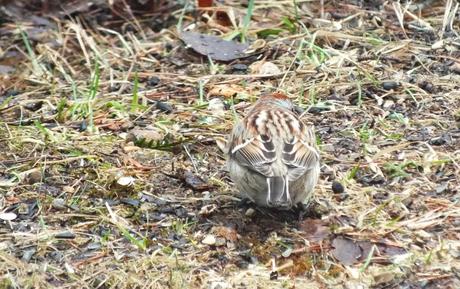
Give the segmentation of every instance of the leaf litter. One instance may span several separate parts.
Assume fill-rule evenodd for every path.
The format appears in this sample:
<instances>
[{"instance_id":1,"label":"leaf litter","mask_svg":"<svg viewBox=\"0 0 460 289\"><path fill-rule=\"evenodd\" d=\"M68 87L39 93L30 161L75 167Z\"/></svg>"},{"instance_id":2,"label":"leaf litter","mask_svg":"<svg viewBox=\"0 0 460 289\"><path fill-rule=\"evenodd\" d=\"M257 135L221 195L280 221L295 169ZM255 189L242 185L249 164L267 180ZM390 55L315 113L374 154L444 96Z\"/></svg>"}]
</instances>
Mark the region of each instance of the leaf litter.
<instances>
[{"instance_id":1,"label":"leaf litter","mask_svg":"<svg viewBox=\"0 0 460 289\"><path fill-rule=\"evenodd\" d=\"M49 1L11 1L1 10L0 77L0 284L5 287L70 288L399 288L458 288L459 261L459 152L460 104L458 64L458 8L453 1L416 1L400 4L382 1L289 1L255 2L254 7L226 0L200 9L171 1L99 1L70 5ZM260 209L240 199L225 170L225 136L261 93L279 90L291 97L304 120L315 124L322 160L321 176L312 205L304 212ZM176 30L178 22L196 32L192 41L200 57L189 52ZM223 51L219 45L230 47L230 58L213 58L210 52Z\"/></svg>"}]
</instances>

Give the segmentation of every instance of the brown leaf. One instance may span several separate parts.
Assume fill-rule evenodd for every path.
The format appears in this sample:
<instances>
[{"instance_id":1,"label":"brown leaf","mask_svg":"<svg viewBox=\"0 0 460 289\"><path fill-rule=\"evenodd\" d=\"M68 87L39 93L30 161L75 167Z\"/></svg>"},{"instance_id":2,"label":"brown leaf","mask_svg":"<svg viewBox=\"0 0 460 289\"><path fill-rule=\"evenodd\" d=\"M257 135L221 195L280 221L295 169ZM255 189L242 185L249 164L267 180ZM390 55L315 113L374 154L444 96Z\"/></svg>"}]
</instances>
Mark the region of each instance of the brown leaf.
<instances>
[{"instance_id":1,"label":"brown leaf","mask_svg":"<svg viewBox=\"0 0 460 289\"><path fill-rule=\"evenodd\" d=\"M309 241L316 242L322 241L330 235L330 231L326 223L319 219L315 219L307 218L300 223L299 229L304 232L306 233L306 237Z\"/></svg>"},{"instance_id":2,"label":"brown leaf","mask_svg":"<svg viewBox=\"0 0 460 289\"><path fill-rule=\"evenodd\" d=\"M231 98L237 96L237 94L246 92L248 90L246 90L242 87L236 84L217 84L212 87L209 91L207 95L208 99L212 96L222 96L226 98Z\"/></svg>"},{"instance_id":3,"label":"brown leaf","mask_svg":"<svg viewBox=\"0 0 460 289\"><path fill-rule=\"evenodd\" d=\"M213 228L216 235L224 238L229 241L235 242L238 238L238 234L236 230L233 228L228 227L224 226L218 226Z\"/></svg>"},{"instance_id":4,"label":"brown leaf","mask_svg":"<svg viewBox=\"0 0 460 289\"><path fill-rule=\"evenodd\" d=\"M371 252L372 251L372 247L376 246L377 251L376 249L373 253L373 261L376 262L383 263L381 262L387 263L389 257L406 253L406 250L402 248L396 246L383 243L376 243L369 241L356 241L342 237L338 237L333 240L332 245L334 248L332 251L333 256L343 264L346 265L350 265L354 264L358 262L364 262ZM378 258L374 260L375 257L379 257Z\"/></svg>"},{"instance_id":5,"label":"brown leaf","mask_svg":"<svg viewBox=\"0 0 460 289\"><path fill-rule=\"evenodd\" d=\"M228 61L249 56L245 51L249 46L248 44L239 43L234 41L230 41L224 40L216 36L208 35L203 34L194 32L185 31L181 33L180 38L190 47L195 51L200 54L204 56L209 56L211 59L221 61Z\"/></svg>"},{"instance_id":6,"label":"brown leaf","mask_svg":"<svg viewBox=\"0 0 460 289\"><path fill-rule=\"evenodd\" d=\"M213 0L198 0L197 3L199 8L210 7L213 5Z\"/></svg>"}]
</instances>

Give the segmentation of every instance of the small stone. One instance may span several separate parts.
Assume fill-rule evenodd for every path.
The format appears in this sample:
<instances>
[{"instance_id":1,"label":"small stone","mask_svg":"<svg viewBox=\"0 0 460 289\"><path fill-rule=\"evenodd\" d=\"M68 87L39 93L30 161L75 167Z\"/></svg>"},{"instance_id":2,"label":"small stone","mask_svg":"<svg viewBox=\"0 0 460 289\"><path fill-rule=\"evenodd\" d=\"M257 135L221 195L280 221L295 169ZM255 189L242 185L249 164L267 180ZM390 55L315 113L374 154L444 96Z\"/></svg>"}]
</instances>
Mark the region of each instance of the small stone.
<instances>
[{"instance_id":1,"label":"small stone","mask_svg":"<svg viewBox=\"0 0 460 289\"><path fill-rule=\"evenodd\" d=\"M216 238L216 241L215 246L225 246L226 244L226 240L223 238L220 237Z\"/></svg>"},{"instance_id":2,"label":"small stone","mask_svg":"<svg viewBox=\"0 0 460 289\"><path fill-rule=\"evenodd\" d=\"M420 82L418 85L420 88L427 92L432 93L434 92L434 85L430 82L425 80L425 81Z\"/></svg>"},{"instance_id":3,"label":"small stone","mask_svg":"<svg viewBox=\"0 0 460 289\"><path fill-rule=\"evenodd\" d=\"M389 90L394 89L400 86L400 83L393 81L384 81L382 84L382 88L386 90Z\"/></svg>"},{"instance_id":4,"label":"small stone","mask_svg":"<svg viewBox=\"0 0 460 289\"><path fill-rule=\"evenodd\" d=\"M122 186L132 186L134 184L135 178L134 178L130 176L124 176L122 177L117 180L117 184L121 185Z\"/></svg>"},{"instance_id":5,"label":"small stone","mask_svg":"<svg viewBox=\"0 0 460 289\"><path fill-rule=\"evenodd\" d=\"M224 102L220 99L218 98L214 98L210 100L208 104L208 110L212 111L214 114L218 115L222 115L224 114L225 106Z\"/></svg>"},{"instance_id":6,"label":"small stone","mask_svg":"<svg viewBox=\"0 0 460 289\"><path fill-rule=\"evenodd\" d=\"M231 285L230 285L224 281L214 281L210 284L209 289L224 289L231 288Z\"/></svg>"},{"instance_id":7,"label":"small stone","mask_svg":"<svg viewBox=\"0 0 460 289\"><path fill-rule=\"evenodd\" d=\"M264 75L280 74L281 72L281 71L274 63L270 62L266 62L262 64L262 65L259 69L259 74Z\"/></svg>"},{"instance_id":8,"label":"small stone","mask_svg":"<svg viewBox=\"0 0 460 289\"><path fill-rule=\"evenodd\" d=\"M97 242L93 242L89 243L86 247L87 250L99 250L101 247L101 243Z\"/></svg>"},{"instance_id":9,"label":"small stone","mask_svg":"<svg viewBox=\"0 0 460 289\"><path fill-rule=\"evenodd\" d=\"M203 244L210 245L215 245L216 243L216 238L212 235L206 235L206 236L202 241Z\"/></svg>"},{"instance_id":10,"label":"small stone","mask_svg":"<svg viewBox=\"0 0 460 289\"><path fill-rule=\"evenodd\" d=\"M36 102L32 102L25 105L23 106L28 110L32 111L36 111L38 110L42 107L44 102L42 101L38 101Z\"/></svg>"},{"instance_id":11,"label":"small stone","mask_svg":"<svg viewBox=\"0 0 460 289\"><path fill-rule=\"evenodd\" d=\"M157 101L155 105L156 108L166 113L170 113L173 112L173 107L168 103L160 101Z\"/></svg>"},{"instance_id":12,"label":"small stone","mask_svg":"<svg viewBox=\"0 0 460 289\"><path fill-rule=\"evenodd\" d=\"M159 77L155 76L153 76L149 78L148 79L146 83L148 86L152 87L157 86L160 82L161 81Z\"/></svg>"},{"instance_id":13,"label":"small stone","mask_svg":"<svg viewBox=\"0 0 460 289\"><path fill-rule=\"evenodd\" d=\"M436 186L435 190L437 194L441 194L442 193L448 188L448 182L445 182L441 184L437 186Z\"/></svg>"},{"instance_id":14,"label":"small stone","mask_svg":"<svg viewBox=\"0 0 460 289\"><path fill-rule=\"evenodd\" d=\"M6 212L4 213L0 213L0 219L6 221L11 221L17 218L17 215L15 213L11 212Z\"/></svg>"},{"instance_id":15,"label":"small stone","mask_svg":"<svg viewBox=\"0 0 460 289\"><path fill-rule=\"evenodd\" d=\"M48 257L57 262L61 262L63 260L64 256L62 252L58 251L53 251L49 253L47 257Z\"/></svg>"},{"instance_id":16,"label":"small stone","mask_svg":"<svg viewBox=\"0 0 460 289\"><path fill-rule=\"evenodd\" d=\"M444 145L450 142L451 139L449 135L448 134L444 134L438 137L433 138L428 142L432 145L438 146L443 145Z\"/></svg>"},{"instance_id":17,"label":"small stone","mask_svg":"<svg viewBox=\"0 0 460 289\"><path fill-rule=\"evenodd\" d=\"M435 50L438 49L442 48L444 45L444 40L442 39L438 41L434 43L433 43L431 48Z\"/></svg>"},{"instance_id":18,"label":"small stone","mask_svg":"<svg viewBox=\"0 0 460 289\"><path fill-rule=\"evenodd\" d=\"M291 249L293 248L290 248L286 249L284 252L283 251L281 255L286 258L287 258L291 255L293 250Z\"/></svg>"},{"instance_id":19,"label":"small stone","mask_svg":"<svg viewBox=\"0 0 460 289\"><path fill-rule=\"evenodd\" d=\"M70 194L72 194L76 191L75 190L72 186L65 186L62 188L63 192Z\"/></svg>"},{"instance_id":20,"label":"small stone","mask_svg":"<svg viewBox=\"0 0 460 289\"><path fill-rule=\"evenodd\" d=\"M254 216L256 212L255 211L253 208L249 208L245 213L245 216L250 217Z\"/></svg>"},{"instance_id":21,"label":"small stone","mask_svg":"<svg viewBox=\"0 0 460 289\"><path fill-rule=\"evenodd\" d=\"M67 208L65 200L61 198L55 198L52 203L52 207L59 210L63 210Z\"/></svg>"},{"instance_id":22,"label":"small stone","mask_svg":"<svg viewBox=\"0 0 460 289\"><path fill-rule=\"evenodd\" d=\"M74 239L76 237L75 234L69 231L63 231L65 232L57 233L55 236L55 238L60 239Z\"/></svg>"},{"instance_id":23,"label":"small stone","mask_svg":"<svg viewBox=\"0 0 460 289\"><path fill-rule=\"evenodd\" d=\"M36 248L30 248L32 249L27 249L23 251L22 260L23 261L28 263L30 261L32 257L36 252L37 251Z\"/></svg>"},{"instance_id":24,"label":"small stone","mask_svg":"<svg viewBox=\"0 0 460 289\"><path fill-rule=\"evenodd\" d=\"M248 67L246 64L245 64L238 63L233 65L232 64L231 69L234 71L242 72L247 71Z\"/></svg>"},{"instance_id":25,"label":"small stone","mask_svg":"<svg viewBox=\"0 0 460 289\"><path fill-rule=\"evenodd\" d=\"M386 100L385 100L382 106L383 108L388 110L389 109L394 105L394 101L392 100L388 100L390 99Z\"/></svg>"},{"instance_id":26,"label":"small stone","mask_svg":"<svg viewBox=\"0 0 460 289\"><path fill-rule=\"evenodd\" d=\"M163 140L164 136L162 134L159 129L154 128L150 129L146 129L134 128L128 133L127 140L130 141L138 142L143 141L147 143L160 141Z\"/></svg>"},{"instance_id":27,"label":"small stone","mask_svg":"<svg viewBox=\"0 0 460 289\"><path fill-rule=\"evenodd\" d=\"M87 127L87 123L86 120L84 120L80 123L79 127L79 131L81 132L86 131Z\"/></svg>"},{"instance_id":28,"label":"small stone","mask_svg":"<svg viewBox=\"0 0 460 289\"><path fill-rule=\"evenodd\" d=\"M335 152L335 148L333 144L328 143L322 144L321 148L323 150L321 151L328 152Z\"/></svg>"},{"instance_id":29,"label":"small stone","mask_svg":"<svg viewBox=\"0 0 460 289\"><path fill-rule=\"evenodd\" d=\"M337 194L341 194L344 193L345 189L343 185L340 183L336 181L333 181L332 185L332 189L333 193Z\"/></svg>"},{"instance_id":30,"label":"small stone","mask_svg":"<svg viewBox=\"0 0 460 289\"><path fill-rule=\"evenodd\" d=\"M123 198L122 200L121 198L121 203L135 207L139 207L140 205L140 201L135 199L127 198Z\"/></svg>"}]
</instances>

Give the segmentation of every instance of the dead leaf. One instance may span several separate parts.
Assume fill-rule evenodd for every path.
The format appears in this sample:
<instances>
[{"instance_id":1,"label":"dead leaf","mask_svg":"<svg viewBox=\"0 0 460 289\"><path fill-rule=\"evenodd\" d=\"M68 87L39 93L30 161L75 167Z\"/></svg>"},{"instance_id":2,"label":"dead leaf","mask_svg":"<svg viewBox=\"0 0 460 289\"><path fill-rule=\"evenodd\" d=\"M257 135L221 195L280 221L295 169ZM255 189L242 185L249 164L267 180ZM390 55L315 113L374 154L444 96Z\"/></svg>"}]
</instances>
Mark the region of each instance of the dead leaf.
<instances>
[{"instance_id":1,"label":"dead leaf","mask_svg":"<svg viewBox=\"0 0 460 289\"><path fill-rule=\"evenodd\" d=\"M185 31L180 34L181 41L183 41L196 52L204 56L209 56L211 59L221 61L229 61L249 56L245 51L249 46L248 44L239 43L234 41L228 41L212 35L207 35L195 32Z\"/></svg>"},{"instance_id":2,"label":"dead leaf","mask_svg":"<svg viewBox=\"0 0 460 289\"><path fill-rule=\"evenodd\" d=\"M222 84L220 85L216 85L212 87L209 91L207 95L208 99L212 96L222 96L226 98L230 98L234 97L238 94L241 93L245 93L245 89L238 85L232 84Z\"/></svg>"},{"instance_id":3,"label":"dead leaf","mask_svg":"<svg viewBox=\"0 0 460 289\"><path fill-rule=\"evenodd\" d=\"M216 226L218 227L214 227L213 231L214 231L216 235L224 238L229 241L235 242L238 238L238 234L236 230L233 228L232 228L225 226Z\"/></svg>"},{"instance_id":4,"label":"dead leaf","mask_svg":"<svg viewBox=\"0 0 460 289\"><path fill-rule=\"evenodd\" d=\"M213 0L198 0L197 3L199 8L210 7L213 5Z\"/></svg>"},{"instance_id":5,"label":"dead leaf","mask_svg":"<svg viewBox=\"0 0 460 289\"><path fill-rule=\"evenodd\" d=\"M300 223L300 230L306 233L306 237L309 241L316 242L322 241L330 235L330 231L327 225L323 221L319 219L315 219L307 218Z\"/></svg>"},{"instance_id":6,"label":"dead leaf","mask_svg":"<svg viewBox=\"0 0 460 289\"><path fill-rule=\"evenodd\" d=\"M357 243L352 240L342 237L338 237L333 240L332 245L334 249L332 250L332 254L338 261L347 266L355 264L359 259L362 255L362 251L360 247Z\"/></svg>"}]
</instances>

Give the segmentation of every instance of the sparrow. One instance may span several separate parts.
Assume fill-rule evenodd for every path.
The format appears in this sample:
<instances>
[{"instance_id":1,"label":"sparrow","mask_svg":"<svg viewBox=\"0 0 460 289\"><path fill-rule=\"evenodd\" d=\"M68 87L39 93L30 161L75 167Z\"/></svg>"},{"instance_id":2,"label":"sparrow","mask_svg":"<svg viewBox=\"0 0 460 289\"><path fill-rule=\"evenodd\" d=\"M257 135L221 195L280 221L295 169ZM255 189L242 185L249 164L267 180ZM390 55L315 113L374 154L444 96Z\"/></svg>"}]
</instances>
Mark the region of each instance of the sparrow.
<instances>
[{"instance_id":1,"label":"sparrow","mask_svg":"<svg viewBox=\"0 0 460 289\"><path fill-rule=\"evenodd\" d=\"M230 176L239 191L245 194L259 206L287 209L300 203L307 205L319 177L320 167L320 156L317 148L313 126L308 126L304 124L294 110L294 106L286 95L279 93L263 95L257 100L244 119L235 125L227 143L228 160L227 165Z\"/></svg>"}]
</instances>

